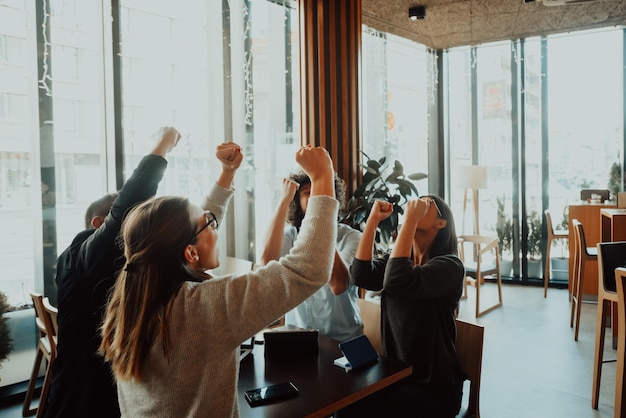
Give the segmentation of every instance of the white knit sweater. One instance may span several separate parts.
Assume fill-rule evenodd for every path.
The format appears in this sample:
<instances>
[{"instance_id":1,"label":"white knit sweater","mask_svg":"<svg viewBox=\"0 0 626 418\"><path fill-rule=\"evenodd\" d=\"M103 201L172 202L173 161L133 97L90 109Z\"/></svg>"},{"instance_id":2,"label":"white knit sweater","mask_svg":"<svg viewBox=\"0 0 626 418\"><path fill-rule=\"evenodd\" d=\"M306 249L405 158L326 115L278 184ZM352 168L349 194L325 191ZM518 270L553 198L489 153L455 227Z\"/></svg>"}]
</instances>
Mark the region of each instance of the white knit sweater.
<instances>
[{"instance_id":1,"label":"white knit sweater","mask_svg":"<svg viewBox=\"0 0 626 418\"><path fill-rule=\"evenodd\" d=\"M155 342L144 366L144 379L140 382L118 381L119 402L123 417L239 417L237 385L239 369L239 348L240 344L307 298L328 281L331 273L336 237L337 201L332 197L316 196L310 198L305 218L295 245L287 256L243 276L226 276L199 283L186 282L175 297L169 324L172 344L169 363L165 360L160 342Z\"/></svg>"}]
</instances>

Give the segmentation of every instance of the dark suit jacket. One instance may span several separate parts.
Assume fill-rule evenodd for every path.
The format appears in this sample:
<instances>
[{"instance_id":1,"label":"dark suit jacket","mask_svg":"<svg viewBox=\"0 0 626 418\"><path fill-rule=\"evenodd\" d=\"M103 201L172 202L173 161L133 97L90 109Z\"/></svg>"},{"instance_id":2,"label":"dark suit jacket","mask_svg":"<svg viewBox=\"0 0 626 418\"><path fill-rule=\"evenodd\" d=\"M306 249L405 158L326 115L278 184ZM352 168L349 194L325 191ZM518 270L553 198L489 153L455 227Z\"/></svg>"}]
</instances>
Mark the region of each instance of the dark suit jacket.
<instances>
[{"instance_id":1,"label":"dark suit jacket","mask_svg":"<svg viewBox=\"0 0 626 418\"><path fill-rule=\"evenodd\" d=\"M114 283L117 272L123 264L123 251L117 240L124 216L133 206L155 195L158 184L163 176L167 163L164 158L152 154L144 157L121 190L101 228L82 231L75 238L70 246L58 257L56 282L58 289L58 355L53 367L53 380L45 413L46 417L120 417L115 383L110 368L97 353L101 341L99 331L109 291Z\"/></svg>"}]
</instances>

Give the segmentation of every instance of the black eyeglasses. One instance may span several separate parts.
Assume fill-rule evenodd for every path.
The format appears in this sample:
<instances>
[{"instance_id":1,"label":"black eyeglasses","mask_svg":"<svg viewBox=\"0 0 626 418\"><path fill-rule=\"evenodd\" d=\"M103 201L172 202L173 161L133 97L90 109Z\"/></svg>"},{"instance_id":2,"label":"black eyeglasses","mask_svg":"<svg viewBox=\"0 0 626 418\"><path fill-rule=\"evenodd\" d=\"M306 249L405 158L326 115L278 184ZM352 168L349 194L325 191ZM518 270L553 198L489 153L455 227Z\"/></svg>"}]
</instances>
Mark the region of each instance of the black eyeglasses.
<instances>
[{"instance_id":1,"label":"black eyeglasses","mask_svg":"<svg viewBox=\"0 0 626 418\"><path fill-rule=\"evenodd\" d=\"M218 221L216 217L213 213L209 211L205 211L204 214L206 220L206 224L195 233L190 241L194 241L197 236L205 229L209 227L212 229L217 229L219 225Z\"/></svg>"}]
</instances>

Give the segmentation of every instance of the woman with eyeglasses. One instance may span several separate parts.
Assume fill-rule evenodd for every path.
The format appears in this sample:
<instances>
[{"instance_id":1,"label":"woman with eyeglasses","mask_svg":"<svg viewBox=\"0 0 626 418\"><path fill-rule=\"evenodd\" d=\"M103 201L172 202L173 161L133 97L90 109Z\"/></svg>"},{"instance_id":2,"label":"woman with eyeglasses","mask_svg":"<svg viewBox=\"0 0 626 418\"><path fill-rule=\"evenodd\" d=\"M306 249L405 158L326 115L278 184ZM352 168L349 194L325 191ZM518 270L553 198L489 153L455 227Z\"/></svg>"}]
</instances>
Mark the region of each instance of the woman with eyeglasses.
<instances>
[{"instance_id":1,"label":"woman with eyeglasses","mask_svg":"<svg viewBox=\"0 0 626 418\"><path fill-rule=\"evenodd\" d=\"M413 369L411 376L337 413L336 417L388 416L399 417L455 417L460 409L463 379L455 349L456 332L455 313L463 290L464 266L458 257L457 239L451 208L436 195L427 195L406 203L404 220L390 255L373 258L373 246L377 225L392 214L392 204L384 201L375 202L365 226L350 272L358 286L371 290L381 290L381 326L384 354L411 364Z\"/></svg>"},{"instance_id":2,"label":"woman with eyeglasses","mask_svg":"<svg viewBox=\"0 0 626 418\"><path fill-rule=\"evenodd\" d=\"M334 172L331 159L324 148L304 146L296 154L296 160L312 179L309 206L296 244L287 256L245 275L230 275L214 278L204 272L218 266L217 230L227 202L201 209L182 197L162 197L143 203L130 212L122 227L122 234L126 264L116 283L108 306L102 331L101 353L111 364L118 388L118 395L122 417L235 417L239 415L237 392L239 361L239 348L242 343L311 295L329 280L332 267L338 205L334 191ZM220 161L224 164L239 165L243 156L238 149Z\"/></svg>"}]
</instances>

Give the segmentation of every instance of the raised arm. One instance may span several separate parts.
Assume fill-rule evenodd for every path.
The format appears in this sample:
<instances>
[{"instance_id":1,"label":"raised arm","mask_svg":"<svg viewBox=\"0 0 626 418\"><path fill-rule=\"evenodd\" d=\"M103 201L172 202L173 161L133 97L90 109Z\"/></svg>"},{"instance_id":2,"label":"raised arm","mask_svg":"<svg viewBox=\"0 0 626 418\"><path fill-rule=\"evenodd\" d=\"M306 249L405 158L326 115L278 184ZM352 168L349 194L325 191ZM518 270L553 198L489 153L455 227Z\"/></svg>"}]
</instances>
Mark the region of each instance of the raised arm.
<instances>
[{"instance_id":1,"label":"raised arm","mask_svg":"<svg viewBox=\"0 0 626 418\"><path fill-rule=\"evenodd\" d=\"M222 170L216 182L210 189L201 205L203 209L211 211L216 217L219 223L221 224L228 205L233 195L234 190L232 185L235 175L243 160L243 155L240 146L233 142L226 142L217 146L216 151L216 156L222 166Z\"/></svg>"},{"instance_id":2,"label":"raised arm","mask_svg":"<svg viewBox=\"0 0 626 418\"><path fill-rule=\"evenodd\" d=\"M231 325L229 333L232 343L237 344L299 304L329 281L332 268L334 248L337 239L336 222L339 204L335 197L333 164L326 149L305 146L296 153L296 160L311 180L311 197L298 236L293 247L288 254L277 261L271 261L264 267L247 273L242 281L236 277L230 280L216 281L215 284L232 287L226 293L234 296L228 298L225 321Z\"/></svg>"},{"instance_id":3,"label":"raised arm","mask_svg":"<svg viewBox=\"0 0 626 418\"><path fill-rule=\"evenodd\" d=\"M297 182L285 178L282 182L282 190L281 197L270 221L266 235L265 245L261 257L261 263L266 264L272 260L277 260L280 258L284 235L284 226L286 221L289 205L293 199L299 186Z\"/></svg>"},{"instance_id":4,"label":"raised arm","mask_svg":"<svg viewBox=\"0 0 626 418\"><path fill-rule=\"evenodd\" d=\"M171 127L161 127L157 135L157 140L154 147L150 153L152 155L158 155L164 157L173 150L180 140L181 135L175 128Z\"/></svg>"},{"instance_id":5,"label":"raised arm","mask_svg":"<svg viewBox=\"0 0 626 418\"><path fill-rule=\"evenodd\" d=\"M334 169L329 155L325 148L317 147L313 147L310 145L306 145L296 152L296 160L311 180L311 191L310 196L326 195L335 198L334 179Z\"/></svg>"},{"instance_id":6,"label":"raised arm","mask_svg":"<svg viewBox=\"0 0 626 418\"><path fill-rule=\"evenodd\" d=\"M375 201L368 218L360 241L356 251L355 258L362 260L372 260L373 256L373 246L377 227L380 222L390 216L393 211L393 205L388 202L380 200Z\"/></svg>"},{"instance_id":7,"label":"raised arm","mask_svg":"<svg viewBox=\"0 0 626 418\"><path fill-rule=\"evenodd\" d=\"M426 201L421 199L417 199L406 202L405 213L404 223L399 232L394 246L391 253L391 258L410 257L416 228L420 219L424 217L430 206L430 201Z\"/></svg>"},{"instance_id":8,"label":"raised arm","mask_svg":"<svg viewBox=\"0 0 626 418\"><path fill-rule=\"evenodd\" d=\"M156 140L151 152L142 159L120 191L103 223L81 246L77 256L76 268L81 272L82 277L93 277L94 282L102 279L100 271L110 271L101 267L109 265L116 263L117 258L121 255L121 251L115 243L123 220L130 208L154 196L168 164L164 157L175 148L181 137L180 133L173 127L161 127L156 135ZM108 286L102 286L103 289L108 290Z\"/></svg>"},{"instance_id":9,"label":"raised arm","mask_svg":"<svg viewBox=\"0 0 626 418\"><path fill-rule=\"evenodd\" d=\"M222 163L222 171L217 181L217 184L226 189L231 188L234 177L237 170L240 166L243 160L243 156L240 146L233 142L225 142L218 146L216 152L217 159Z\"/></svg>"}]
</instances>

